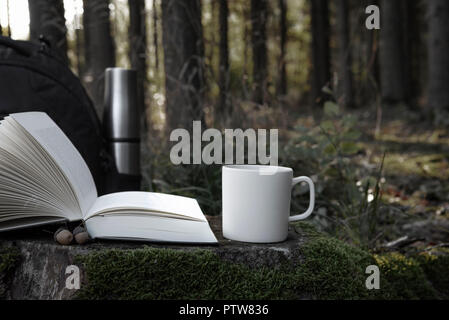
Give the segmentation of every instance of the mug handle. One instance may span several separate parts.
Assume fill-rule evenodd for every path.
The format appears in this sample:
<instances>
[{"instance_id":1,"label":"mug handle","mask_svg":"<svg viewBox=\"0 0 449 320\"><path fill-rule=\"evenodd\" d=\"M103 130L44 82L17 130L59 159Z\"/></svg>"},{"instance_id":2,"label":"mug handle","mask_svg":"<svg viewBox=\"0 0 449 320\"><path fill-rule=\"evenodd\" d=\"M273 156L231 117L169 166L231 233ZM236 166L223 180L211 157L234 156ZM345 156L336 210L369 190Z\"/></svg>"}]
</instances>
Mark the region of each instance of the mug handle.
<instances>
[{"instance_id":1,"label":"mug handle","mask_svg":"<svg viewBox=\"0 0 449 320\"><path fill-rule=\"evenodd\" d=\"M300 176L302 177L296 177L292 179L292 187L301 182L305 182L309 185L310 195L310 203L308 208L304 213L292 216L289 217L289 222L292 222L304 219L308 217L313 211L315 202L315 190L313 181L308 177L304 176Z\"/></svg>"}]
</instances>

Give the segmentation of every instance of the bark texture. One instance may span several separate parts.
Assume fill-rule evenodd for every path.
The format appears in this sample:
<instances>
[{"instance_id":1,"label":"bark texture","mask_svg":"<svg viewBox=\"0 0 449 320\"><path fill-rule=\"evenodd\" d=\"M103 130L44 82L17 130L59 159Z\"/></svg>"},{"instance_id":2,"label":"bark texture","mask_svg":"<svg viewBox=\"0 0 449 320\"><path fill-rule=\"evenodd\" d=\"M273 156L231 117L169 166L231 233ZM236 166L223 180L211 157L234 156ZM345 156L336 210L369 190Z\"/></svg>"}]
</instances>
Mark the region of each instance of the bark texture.
<instances>
[{"instance_id":1,"label":"bark texture","mask_svg":"<svg viewBox=\"0 0 449 320\"><path fill-rule=\"evenodd\" d=\"M145 4L145 0L128 0L130 20L129 31L130 53L129 51L131 66L132 69L136 70L137 74L137 100L143 124L142 128L147 128L146 115L145 95L146 89L146 74L147 70L146 65L146 23Z\"/></svg>"},{"instance_id":2,"label":"bark texture","mask_svg":"<svg viewBox=\"0 0 449 320\"><path fill-rule=\"evenodd\" d=\"M268 10L268 4L267 0L251 0L251 20L252 32L251 32L253 64L253 101L259 104L264 104L267 91L268 62L267 57L267 36L266 29Z\"/></svg>"},{"instance_id":3,"label":"bark texture","mask_svg":"<svg viewBox=\"0 0 449 320\"><path fill-rule=\"evenodd\" d=\"M100 119L102 118L104 106L103 107L104 97L104 73L106 68L115 66L115 48L113 39L111 35L109 1L107 0L83 0L84 7L83 21L84 29L85 61L86 70L83 78L87 89L93 101Z\"/></svg>"},{"instance_id":4,"label":"bark texture","mask_svg":"<svg viewBox=\"0 0 449 320\"><path fill-rule=\"evenodd\" d=\"M199 0L165 0L161 2L162 9L163 42L166 89L166 109L167 129L182 128L189 130L192 126L192 121L197 120L204 121L203 107L204 75L204 56L203 33L201 21L201 4Z\"/></svg>"},{"instance_id":5,"label":"bark texture","mask_svg":"<svg viewBox=\"0 0 449 320\"><path fill-rule=\"evenodd\" d=\"M446 114L449 112L449 1L443 0L433 0L428 2L429 10L429 35L428 50L429 72L428 105L434 110L444 110Z\"/></svg>"},{"instance_id":6,"label":"bark texture","mask_svg":"<svg viewBox=\"0 0 449 320\"><path fill-rule=\"evenodd\" d=\"M350 33L349 18L348 20L349 11L348 0L338 0L336 3L337 7L338 45L339 48L338 53L338 99L341 104L346 107L353 107L353 89L352 66L352 60L349 35Z\"/></svg>"},{"instance_id":7,"label":"bark texture","mask_svg":"<svg viewBox=\"0 0 449 320\"><path fill-rule=\"evenodd\" d=\"M67 55L67 29L65 24L64 9L64 5L63 0L28 0L30 19L30 39L36 41L42 36L50 43L51 47L59 52L63 60L67 63L68 60Z\"/></svg>"},{"instance_id":8,"label":"bark texture","mask_svg":"<svg viewBox=\"0 0 449 320\"><path fill-rule=\"evenodd\" d=\"M280 46L279 69L280 72L278 86L278 93L281 95L287 95L287 83L286 60L286 56L287 34L288 29L287 12L287 0L279 0L280 18L279 24L280 32Z\"/></svg>"},{"instance_id":9,"label":"bark texture","mask_svg":"<svg viewBox=\"0 0 449 320\"><path fill-rule=\"evenodd\" d=\"M219 102L219 116L221 120L225 120L229 117L232 112L228 94L229 84L229 59L228 36L228 17L229 13L228 2L227 0L220 0L219 13L219 32L220 36L219 49L219 87L220 91Z\"/></svg>"},{"instance_id":10,"label":"bark texture","mask_svg":"<svg viewBox=\"0 0 449 320\"><path fill-rule=\"evenodd\" d=\"M380 69L381 87L382 101L389 103L398 103L406 101L407 89L407 85L405 75L406 56L405 47L405 36L403 30L405 21L403 16L405 7L404 0L384 0L380 1L381 9L380 50Z\"/></svg>"},{"instance_id":11,"label":"bark texture","mask_svg":"<svg viewBox=\"0 0 449 320\"><path fill-rule=\"evenodd\" d=\"M326 99L326 95L322 92L322 88L328 84L330 80L330 62L329 39L329 6L327 0L313 0L309 2L311 6L312 42L312 61L313 65L312 72L312 96L315 103L321 104Z\"/></svg>"}]
</instances>

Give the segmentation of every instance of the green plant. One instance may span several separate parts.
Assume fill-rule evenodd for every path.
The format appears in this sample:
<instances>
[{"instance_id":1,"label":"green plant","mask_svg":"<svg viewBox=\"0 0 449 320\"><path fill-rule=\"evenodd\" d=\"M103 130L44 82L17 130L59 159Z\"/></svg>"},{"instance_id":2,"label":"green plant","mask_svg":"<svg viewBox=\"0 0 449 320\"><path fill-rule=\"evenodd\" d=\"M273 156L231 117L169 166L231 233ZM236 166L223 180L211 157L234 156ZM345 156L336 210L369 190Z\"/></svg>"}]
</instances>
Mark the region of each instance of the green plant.
<instances>
[{"instance_id":1,"label":"green plant","mask_svg":"<svg viewBox=\"0 0 449 320\"><path fill-rule=\"evenodd\" d=\"M324 104L324 115L319 125L312 129L301 126L296 127L298 135L287 144L283 153L283 161L304 174L317 175L317 207L318 217L317 222L323 230L327 231L342 239L367 248L373 248L382 234L378 225L381 203L381 185L383 160L376 174L358 166L353 160L361 150L358 140L362 137L356 125L359 120L354 115L341 113L339 106L333 102L329 101ZM293 196L293 206L298 209L304 207L303 199Z\"/></svg>"},{"instance_id":2,"label":"green plant","mask_svg":"<svg viewBox=\"0 0 449 320\"><path fill-rule=\"evenodd\" d=\"M217 215L221 213L221 165L207 165L203 164L195 165L173 165L169 158L170 151L168 146L161 145L159 148L150 151L146 161L150 165L147 165L147 169L144 173L147 177L147 184L144 188L151 191L175 194L195 198L199 203L204 213L208 215Z\"/></svg>"}]
</instances>

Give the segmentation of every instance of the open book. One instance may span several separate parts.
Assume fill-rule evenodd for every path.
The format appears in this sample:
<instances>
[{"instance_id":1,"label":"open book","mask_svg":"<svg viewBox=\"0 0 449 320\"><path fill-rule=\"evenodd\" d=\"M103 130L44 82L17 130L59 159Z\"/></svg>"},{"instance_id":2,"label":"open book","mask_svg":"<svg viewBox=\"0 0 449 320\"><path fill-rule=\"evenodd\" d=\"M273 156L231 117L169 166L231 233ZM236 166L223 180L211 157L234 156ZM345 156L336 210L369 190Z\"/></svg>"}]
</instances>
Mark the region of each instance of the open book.
<instances>
[{"instance_id":1,"label":"open book","mask_svg":"<svg viewBox=\"0 0 449 320\"><path fill-rule=\"evenodd\" d=\"M125 239L170 242L199 243L217 243L216 239L196 200L190 198L165 194L145 192L121 192L98 197L93 178L81 155L62 131L47 114L40 112L13 113L0 122L0 231L9 230L63 221L84 220L88 232L92 238Z\"/></svg>"}]
</instances>

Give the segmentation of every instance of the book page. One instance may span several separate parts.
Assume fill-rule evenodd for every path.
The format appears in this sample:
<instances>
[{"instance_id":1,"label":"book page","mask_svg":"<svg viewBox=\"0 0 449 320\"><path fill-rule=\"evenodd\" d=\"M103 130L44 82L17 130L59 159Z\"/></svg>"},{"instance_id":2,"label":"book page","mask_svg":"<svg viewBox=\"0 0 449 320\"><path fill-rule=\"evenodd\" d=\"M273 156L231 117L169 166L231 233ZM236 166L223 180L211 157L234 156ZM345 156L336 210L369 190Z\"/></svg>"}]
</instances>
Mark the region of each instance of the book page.
<instances>
[{"instance_id":1,"label":"book page","mask_svg":"<svg viewBox=\"0 0 449 320\"><path fill-rule=\"evenodd\" d=\"M207 221L196 200L191 198L181 196L149 192L122 192L105 195L98 198L87 214L84 219L86 220L95 215L104 214L110 212L114 212L126 210L130 211L134 210L140 212L145 212L149 213L153 212L161 214L165 213L179 216L190 220Z\"/></svg>"},{"instance_id":2,"label":"book page","mask_svg":"<svg viewBox=\"0 0 449 320\"><path fill-rule=\"evenodd\" d=\"M85 223L90 236L94 239L99 238L103 239L147 241L189 243L203 243L214 244L218 242L209 226L207 221L196 221L150 216L138 216L130 215L131 216L116 215L97 215L87 220Z\"/></svg>"},{"instance_id":3,"label":"book page","mask_svg":"<svg viewBox=\"0 0 449 320\"><path fill-rule=\"evenodd\" d=\"M54 217L38 216L32 218L28 217L25 217L4 222L1 223L0 227L0 231L9 231L26 228L56 223L62 223L67 221L66 219Z\"/></svg>"},{"instance_id":4,"label":"book page","mask_svg":"<svg viewBox=\"0 0 449 320\"><path fill-rule=\"evenodd\" d=\"M9 116L4 119L0 121L0 213L1 217L12 212L16 214L28 212L54 216L64 217L69 220L78 220L82 219L82 213L78 202L70 184L57 164L29 133Z\"/></svg>"},{"instance_id":5,"label":"book page","mask_svg":"<svg viewBox=\"0 0 449 320\"><path fill-rule=\"evenodd\" d=\"M87 165L78 151L64 133L45 112L27 112L12 114L9 116L14 120L34 138L45 150L56 163L62 171L69 182L78 201L83 215L88 211L95 201L97 197L97 192L93 178Z\"/></svg>"},{"instance_id":6,"label":"book page","mask_svg":"<svg viewBox=\"0 0 449 320\"><path fill-rule=\"evenodd\" d=\"M209 226L208 222L195 199L173 195L148 192L120 192L99 197L85 218L87 229L92 238L121 239L151 241L194 243L218 243Z\"/></svg>"}]
</instances>

